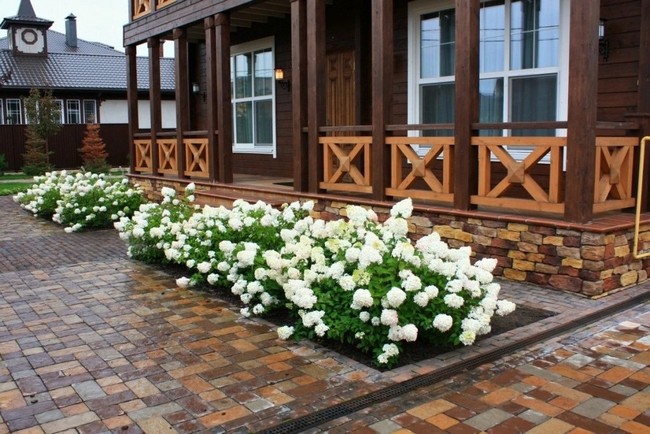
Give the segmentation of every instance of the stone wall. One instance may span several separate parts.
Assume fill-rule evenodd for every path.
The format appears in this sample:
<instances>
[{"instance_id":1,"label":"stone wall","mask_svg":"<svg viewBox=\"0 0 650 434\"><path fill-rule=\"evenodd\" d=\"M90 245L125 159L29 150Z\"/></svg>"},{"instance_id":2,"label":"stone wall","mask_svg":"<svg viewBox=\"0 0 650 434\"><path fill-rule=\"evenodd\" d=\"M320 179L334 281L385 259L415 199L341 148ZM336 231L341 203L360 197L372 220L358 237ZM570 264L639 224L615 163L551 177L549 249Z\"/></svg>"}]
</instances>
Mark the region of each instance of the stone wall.
<instances>
[{"instance_id":1,"label":"stone wall","mask_svg":"<svg viewBox=\"0 0 650 434\"><path fill-rule=\"evenodd\" d=\"M409 222L411 237L416 239L435 231L452 247L470 246L475 258L492 257L499 261L494 274L513 281L528 282L559 290L572 292L594 297L647 280L650 269L650 259L634 259L633 251L634 226L609 230L589 230L588 226L572 228L567 225L553 225L552 219L542 224L542 220L525 217L497 218L487 213L447 212L417 206ZM382 222L389 216L389 208L366 200L350 198L350 202L343 198L335 200L320 196L288 192L281 198L289 202L296 200L314 200L314 217L329 220L344 217L347 203L361 203L373 208ZM176 188L181 194L186 184L169 180L138 178L136 182L142 186L150 200L160 200L159 190L164 186ZM641 227L639 239L640 251L650 250L650 225L646 224ZM208 186L197 184L197 192ZM531 224L532 219L540 222Z\"/></svg>"}]
</instances>

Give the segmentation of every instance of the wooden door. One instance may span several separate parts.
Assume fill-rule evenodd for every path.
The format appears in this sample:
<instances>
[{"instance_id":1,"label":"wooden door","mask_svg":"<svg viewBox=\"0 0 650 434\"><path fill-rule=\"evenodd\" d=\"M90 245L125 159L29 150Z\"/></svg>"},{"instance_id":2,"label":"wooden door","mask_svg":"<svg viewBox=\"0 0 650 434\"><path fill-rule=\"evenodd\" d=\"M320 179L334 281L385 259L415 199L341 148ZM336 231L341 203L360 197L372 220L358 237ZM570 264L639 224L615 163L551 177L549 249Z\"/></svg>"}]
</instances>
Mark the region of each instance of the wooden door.
<instances>
[{"instance_id":1,"label":"wooden door","mask_svg":"<svg viewBox=\"0 0 650 434\"><path fill-rule=\"evenodd\" d=\"M355 54L354 50L331 52L327 56L327 79L326 98L326 126L342 126L357 125L357 99L355 63Z\"/></svg>"}]
</instances>

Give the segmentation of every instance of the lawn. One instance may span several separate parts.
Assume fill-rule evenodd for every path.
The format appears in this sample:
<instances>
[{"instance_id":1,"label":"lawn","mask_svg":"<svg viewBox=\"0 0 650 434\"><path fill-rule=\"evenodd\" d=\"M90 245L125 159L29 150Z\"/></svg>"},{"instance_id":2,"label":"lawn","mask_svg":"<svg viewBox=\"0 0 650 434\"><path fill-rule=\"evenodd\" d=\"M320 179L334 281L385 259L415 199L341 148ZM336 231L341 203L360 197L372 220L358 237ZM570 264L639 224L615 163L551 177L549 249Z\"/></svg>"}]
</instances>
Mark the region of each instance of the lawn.
<instances>
[{"instance_id":1,"label":"lawn","mask_svg":"<svg viewBox=\"0 0 650 434\"><path fill-rule=\"evenodd\" d=\"M0 178L0 196L13 195L26 190L30 187L33 183L31 179L23 182L18 181L12 182L13 181L7 182L3 182L5 178Z\"/></svg>"}]
</instances>

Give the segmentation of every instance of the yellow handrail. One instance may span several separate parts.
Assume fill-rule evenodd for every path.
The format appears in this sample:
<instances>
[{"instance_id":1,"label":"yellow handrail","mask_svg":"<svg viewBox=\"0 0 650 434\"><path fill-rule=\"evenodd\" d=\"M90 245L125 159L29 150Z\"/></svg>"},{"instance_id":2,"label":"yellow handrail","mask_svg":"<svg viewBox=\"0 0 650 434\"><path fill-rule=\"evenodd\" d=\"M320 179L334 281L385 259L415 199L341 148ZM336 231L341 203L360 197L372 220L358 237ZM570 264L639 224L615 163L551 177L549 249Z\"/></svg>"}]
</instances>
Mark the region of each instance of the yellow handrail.
<instances>
[{"instance_id":1,"label":"yellow handrail","mask_svg":"<svg viewBox=\"0 0 650 434\"><path fill-rule=\"evenodd\" d=\"M637 196L635 216L634 244L633 251L633 255L636 260L650 256L650 251L643 253L639 253L638 248L640 224L641 206L642 205L641 200L643 190L644 174L645 146L648 141L650 141L650 135L642 138L640 147L639 160L639 170L637 192Z\"/></svg>"}]
</instances>

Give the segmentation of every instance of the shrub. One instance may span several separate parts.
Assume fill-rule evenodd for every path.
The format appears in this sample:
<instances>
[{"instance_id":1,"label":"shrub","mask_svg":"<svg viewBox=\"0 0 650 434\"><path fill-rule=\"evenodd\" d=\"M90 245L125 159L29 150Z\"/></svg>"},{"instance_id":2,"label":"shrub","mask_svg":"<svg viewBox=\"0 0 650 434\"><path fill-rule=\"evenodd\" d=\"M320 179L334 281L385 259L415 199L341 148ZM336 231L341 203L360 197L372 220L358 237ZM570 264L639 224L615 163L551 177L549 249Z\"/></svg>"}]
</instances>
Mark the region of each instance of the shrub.
<instances>
[{"instance_id":1,"label":"shrub","mask_svg":"<svg viewBox=\"0 0 650 434\"><path fill-rule=\"evenodd\" d=\"M86 125L86 130L84 134L83 145L79 150L81 154L83 168L87 171L95 173L109 173L110 167L107 161L108 154L106 151L106 147L100 135L100 125L98 124L91 123Z\"/></svg>"},{"instance_id":2,"label":"shrub","mask_svg":"<svg viewBox=\"0 0 650 434\"><path fill-rule=\"evenodd\" d=\"M65 232L77 231L83 228L98 227L108 227L120 217L129 216L144 202L140 187L131 187L126 179L119 181L107 181L103 174L80 173L74 174L69 174L65 171L48 173L44 176L34 178L35 184L25 192L15 195L14 200L27 210L40 217L50 218L54 221L66 226Z\"/></svg>"},{"instance_id":3,"label":"shrub","mask_svg":"<svg viewBox=\"0 0 650 434\"><path fill-rule=\"evenodd\" d=\"M381 225L374 212L357 206L347 207L348 220L326 222L312 219L308 214L312 204L292 203L279 212L261 203L253 205L238 201L232 209L205 207L188 216L189 208L174 198L175 191L168 189L162 206L185 207L183 212L168 209L161 220L147 206L131 219L123 218L115 226L129 243L129 253L145 252L150 258L155 250L169 262L184 265L193 273L192 278L178 278L179 287L205 281L220 288L227 287L245 303L240 313L246 316L263 314L278 306L287 307L293 322L277 329L280 338L324 338L347 343L373 355L377 365L389 367L397 363L402 343L416 341L438 346L471 345L479 335L489 332L493 314L504 315L514 310L514 304L498 299L499 285L493 282L492 272L497 260L483 259L471 265L469 248L451 249L434 233L413 244L407 237L408 223L412 208L410 200L399 202L391 211L391 217Z\"/></svg>"}]
</instances>

